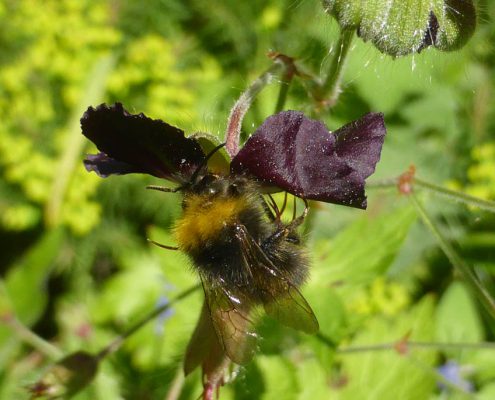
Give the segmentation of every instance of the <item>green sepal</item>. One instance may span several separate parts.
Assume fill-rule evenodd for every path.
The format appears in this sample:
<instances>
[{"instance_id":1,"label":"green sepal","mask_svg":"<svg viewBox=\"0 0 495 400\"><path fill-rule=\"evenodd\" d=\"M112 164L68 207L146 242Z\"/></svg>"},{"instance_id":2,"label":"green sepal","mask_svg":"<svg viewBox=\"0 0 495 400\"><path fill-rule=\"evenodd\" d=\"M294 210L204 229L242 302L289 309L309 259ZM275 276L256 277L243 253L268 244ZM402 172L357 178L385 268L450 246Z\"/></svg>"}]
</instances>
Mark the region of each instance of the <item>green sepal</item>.
<instances>
[{"instance_id":1,"label":"green sepal","mask_svg":"<svg viewBox=\"0 0 495 400\"><path fill-rule=\"evenodd\" d=\"M230 158L224 147L216 151L208 161L208 168L211 172L226 175L230 174ZM222 143L217 137L211 134L202 132L198 132L190 136L197 141L205 154L207 155L216 147Z\"/></svg>"},{"instance_id":2,"label":"green sepal","mask_svg":"<svg viewBox=\"0 0 495 400\"><path fill-rule=\"evenodd\" d=\"M460 0L445 0L442 8L433 7L433 11L438 18L439 26L435 47L441 50L448 51L456 50L464 46L474 33L476 26L476 10L472 1Z\"/></svg>"},{"instance_id":3,"label":"green sepal","mask_svg":"<svg viewBox=\"0 0 495 400\"><path fill-rule=\"evenodd\" d=\"M433 46L444 51L452 51L461 48L473 34L476 26L476 11L472 0L468 0L322 0L325 11L337 20L342 29L356 29L359 36L365 41L370 41L380 52L396 57L421 52L425 47Z\"/></svg>"},{"instance_id":4,"label":"green sepal","mask_svg":"<svg viewBox=\"0 0 495 400\"><path fill-rule=\"evenodd\" d=\"M325 11L329 14L334 16L337 20L342 28L343 29L350 29L352 28L357 29L361 23L362 15L362 5L360 0L356 1L323 0L323 4Z\"/></svg>"}]
</instances>

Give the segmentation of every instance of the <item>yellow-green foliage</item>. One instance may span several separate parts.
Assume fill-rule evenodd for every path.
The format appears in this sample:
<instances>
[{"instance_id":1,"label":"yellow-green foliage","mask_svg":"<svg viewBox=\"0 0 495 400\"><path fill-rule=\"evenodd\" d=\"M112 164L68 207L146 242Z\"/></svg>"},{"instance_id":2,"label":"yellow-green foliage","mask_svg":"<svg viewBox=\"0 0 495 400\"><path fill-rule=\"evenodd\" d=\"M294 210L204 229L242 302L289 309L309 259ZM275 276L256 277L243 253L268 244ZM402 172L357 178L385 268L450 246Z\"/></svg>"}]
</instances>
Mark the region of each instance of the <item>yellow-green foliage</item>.
<instances>
[{"instance_id":1,"label":"yellow-green foliage","mask_svg":"<svg viewBox=\"0 0 495 400\"><path fill-rule=\"evenodd\" d=\"M409 295L404 287L398 283L386 281L383 277L378 277L371 283L370 287L356 295L349 305L351 312L366 316L378 314L382 314L390 316L396 315L405 309L409 305L410 301Z\"/></svg>"},{"instance_id":2,"label":"yellow-green foliage","mask_svg":"<svg viewBox=\"0 0 495 400\"><path fill-rule=\"evenodd\" d=\"M489 142L474 148L472 152L473 164L468 170L468 176L470 183L466 188L466 192L472 195L485 199L495 199L495 142Z\"/></svg>"},{"instance_id":3,"label":"yellow-green foliage","mask_svg":"<svg viewBox=\"0 0 495 400\"><path fill-rule=\"evenodd\" d=\"M112 53L116 59L115 69L109 73L107 95L112 100L126 102L132 111L144 111L148 114L180 126L187 122L193 126L197 121L198 87L209 81L217 80L221 70L211 57L202 57L198 60L186 61L187 51L191 44L185 39L168 40L155 34L150 34L128 40L114 25L115 13L111 2L79 1L64 0L43 2L29 1L6 2L0 10L0 24L8 35L3 39L10 43L22 43L22 47L11 50L14 56L0 60L0 117L2 121L0 128L0 166L3 170L5 180L11 187L8 191L18 192L18 198L6 199L0 202L0 225L9 230L25 230L41 222L44 213L48 224L66 223L74 233L85 234L97 224L100 218L100 205L92 199L101 180L85 172L81 162L83 155L78 149L73 153L70 165L62 163L70 146L83 146L70 140L76 132L71 124L88 92L96 60ZM68 176L62 189L60 210L55 210L56 218L50 208L56 195L54 189L62 173Z\"/></svg>"},{"instance_id":4,"label":"yellow-green foliage","mask_svg":"<svg viewBox=\"0 0 495 400\"><path fill-rule=\"evenodd\" d=\"M0 399L29 399L26 388L49 371L52 353L66 356L80 349L97 353L154 309L199 281L183 252L171 252L148 244L146 238L172 246L178 245L171 229L180 217L181 195L143 190L146 183L173 185L157 178L135 175L102 179L83 169L83 154L97 151L81 133L78 119L90 104L122 102L131 113L144 113L182 128L187 134L224 132L229 110L237 98L271 63L265 54L270 50L292 56L300 73L289 86L277 79L258 95L245 117L242 132L246 138L275 110L280 88L289 88L284 108L314 113L314 103L308 93L315 81L323 81L338 52L338 23L323 12L320 1L251 0L152 0L144 2L120 0L0 0L0 349ZM431 49L401 60L391 60L355 37L349 51L337 105L318 117L332 130L371 111L384 111L388 132L378 169L367 183L368 211L313 203L301 235L311 261L311 276L301 289L319 320L320 335L302 335L266 317L255 328L261 338L255 360L239 370L240 376L220 389L220 398L299 399L427 399L463 395L491 399L495 374L493 351L485 345L493 339L494 323L465 289L459 289L458 276L429 230L419 219L410 197L376 187L403 172L413 162L421 179L433 183L455 181L464 192L495 199L495 148L490 97L493 90L493 55L495 2L481 1L476 35L462 51L451 55ZM101 361L98 376L78 394L77 400L158 399L176 395L183 399L198 399L202 389L200 372L191 375L181 384L182 359L205 297L200 289L192 297L183 299L127 338L117 354ZM443 197L429 196L418 186L415 193L441 234L451 234L452 244L466 264L474 267L483 289L490 293L493 270L493 215L477 214ZM438 368L446 359L474 367L471 380L477 393L457 393L437 388ZM395 18L414 9L401 7L400 1L339 2L343 4L394 3ZM283 223L292 221L293 197L288 198ZM434 344L454 341L462 342L456 350ZM284 193L273 195L280 207L284 202ZM408 5L433 3L425 0L407 0ZM302 212L303 202L296 200L296 216ZM471 153L471 143L486 142ZM419 342L431 342L431 346L415 349Z\"/></svg>"},{"instance_id":5,"label":"yellow-green foliage","mask_svg":"<svg viewBox=\"0 0 495 400\"><path fill-rule=\"evenodd\" d=\"M199 101L198 90L203 85L211 81L220 79L220 68L212 58L205 55L198 59L188 62L184 60L187 56L186 50L190 47L186 40L174 42L154 34L150 34L134 40L126 46L123 56L108 82L108 92L111 97L120 101L127 101L135 107L139 107L141 111L146 110L146 114L156 118L163 118L169 123L181 126L188 123L194 123L198 117L197 106Z\"/></svg>"},{"instance_id":6,"label":"yellow-green foliage","mask_svg":"<svg viewBox=\"0 0 495 400\"><path fill-rule=\"evenodd\" d=\"M0 147L0 164L4 171L4 179L22 193L23 200L2 203L0 207L3 217L0 222L8 229L21 230L38 223L42 213L40 209L50 199L54 178L63 171L58 170L58 158L65 148L67 131L65 127L71 111L79 102L85 90L85 82L96 58L106 53L120 41L120 33L111 26L111 11L108 4L83 1L77 2L66 0L41 2L28 0L20 2L7 2L2 10L0 21L7 35L4 40L21 46L13 51L14 56L2 60L0 67L0 85L2 92L0 99L1 136ZM96 205L88 201L85 190L81 190L78 195L67 195L68 202L63 212L67 218L61 218L76 231L82 233L86 232L95 221L94 212ZM78 180L79 188L94 186L85 176ZM77 214L81 216L80 223L72 218ZM77 213L66 212L72 208L77 208Z\"/></svg>"}]
</instances>

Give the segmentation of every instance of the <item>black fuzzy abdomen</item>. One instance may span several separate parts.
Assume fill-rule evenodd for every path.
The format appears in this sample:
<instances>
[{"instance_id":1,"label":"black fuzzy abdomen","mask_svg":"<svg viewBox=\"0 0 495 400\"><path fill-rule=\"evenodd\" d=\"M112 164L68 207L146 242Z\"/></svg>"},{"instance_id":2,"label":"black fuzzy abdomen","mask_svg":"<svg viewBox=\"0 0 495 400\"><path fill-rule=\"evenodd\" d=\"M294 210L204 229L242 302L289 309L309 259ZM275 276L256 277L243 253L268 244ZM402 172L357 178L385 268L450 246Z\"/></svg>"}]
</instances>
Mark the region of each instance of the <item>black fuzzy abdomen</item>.
<instances>
[{"instance_id":1,"label":"black fuzzy abdomen","mask_svg":"<svg viewBox=\"0 0 495 400\"><path fill-rule=\"evenodd\" d=\"M240 240L236 233L237 226L244 226L250 237L258 243L270 234L270 224L264 220L262 215L258 208L248 208L239 214L237 219L233 223L225 225L216 238L205 243L194 251L189 253L195 264L203 275L213 283L224 283L236 286L248 286L253 284L242 248L245 244Z\"/></svg>"}]
</instances>

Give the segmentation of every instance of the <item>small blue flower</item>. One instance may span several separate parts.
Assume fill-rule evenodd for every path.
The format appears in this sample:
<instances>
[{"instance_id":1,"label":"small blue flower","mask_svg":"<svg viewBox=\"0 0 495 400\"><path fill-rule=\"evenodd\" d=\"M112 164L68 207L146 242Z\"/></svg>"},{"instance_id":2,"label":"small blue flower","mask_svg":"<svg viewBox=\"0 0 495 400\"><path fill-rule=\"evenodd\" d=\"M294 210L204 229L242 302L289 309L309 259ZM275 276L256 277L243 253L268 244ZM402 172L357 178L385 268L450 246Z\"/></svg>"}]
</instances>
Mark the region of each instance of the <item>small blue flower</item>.
<instances>
[{"instance_id":1,"label":"small blue flower","mask_svg":"<svg viewBox=\"0 0 495 400\"><path fill-rule=\"evenodd\" d=\"M465 373L465 369L455 361L449 360L444 364L438 367L438 371L446 380L454 385L459 388L468 393L474 392L474 386L472 382L464 378ZM439 381L438 385L441 390L448 390L448 387L443 383Z\"/></svg>"},{"instance_id":2,"label":"small blue flower","mask_svg":"<svg viewBox=\"0 0 495 400\"><path fill-rule=\"evenodd\" d=\"M158 335L163 335L164 331L164 327L165 321L169 319L170 317L174 315L175 311L172 307L169 307L161 313L160 314L156 320L155 327L155 333ZM162 307L168 304L170 300L165 296L163 295L158 299L157 304L157 308Z\"/></svg>"}]
</instances>

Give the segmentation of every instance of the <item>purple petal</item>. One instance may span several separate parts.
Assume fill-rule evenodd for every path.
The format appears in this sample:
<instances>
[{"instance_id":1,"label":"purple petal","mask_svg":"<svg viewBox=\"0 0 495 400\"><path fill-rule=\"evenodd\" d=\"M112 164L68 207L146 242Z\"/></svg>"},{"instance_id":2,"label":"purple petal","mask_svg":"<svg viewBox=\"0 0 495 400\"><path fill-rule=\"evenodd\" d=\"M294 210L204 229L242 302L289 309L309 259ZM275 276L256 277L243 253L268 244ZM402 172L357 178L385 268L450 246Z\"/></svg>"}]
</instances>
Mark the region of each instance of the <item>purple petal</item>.
<instances>
[{"instance_id":1,"label":"purple petal","mask_svg":"<svg viewBox=\"0 0 495 400\"><path fill-rule=\"evenodd\" d=\"M94 171L99 176L103 178L116 174L119 175L131 173L145 173L146 171L141 170L130 164L123 162L121 162L109 157L103 153L96 154L87 155L83 162L85 167L88 172Z\"/></svg>"},{"instance_id":2,"label":"purple petal","mask_svg":"<svg viewBox=\"0 0 495 400\"><path fill-rule=\"evenodd\" d=\"M103 104L95 108L89 107L81 119L81 125L83 134L94 143L103 154L85 159L85 164L87 168L103 175L137 172L146 173L181 183L187 181L195 170L204 160L205 156L196 140L185 137L183 131L160 120L154 120L147 117L143 114L129 114L119 102L112 106Z\"/></svg>"},{"instance_id":3,"label":"purple petal","mask_svg":"<svg viewBox=\"0 0 495 400\"><path fill-rule=\"evenodd\" d=\"M274 185L299 197L366 209L365 179L372 174L379 159L384 138L386 131L382 114L371 113L339 129L331 134L322 122L307 118L299 111L285 111L268 118L249 139L232 161L231 166L231 173L250 173L266 184Z\"/></svg>"}]
</instances>

